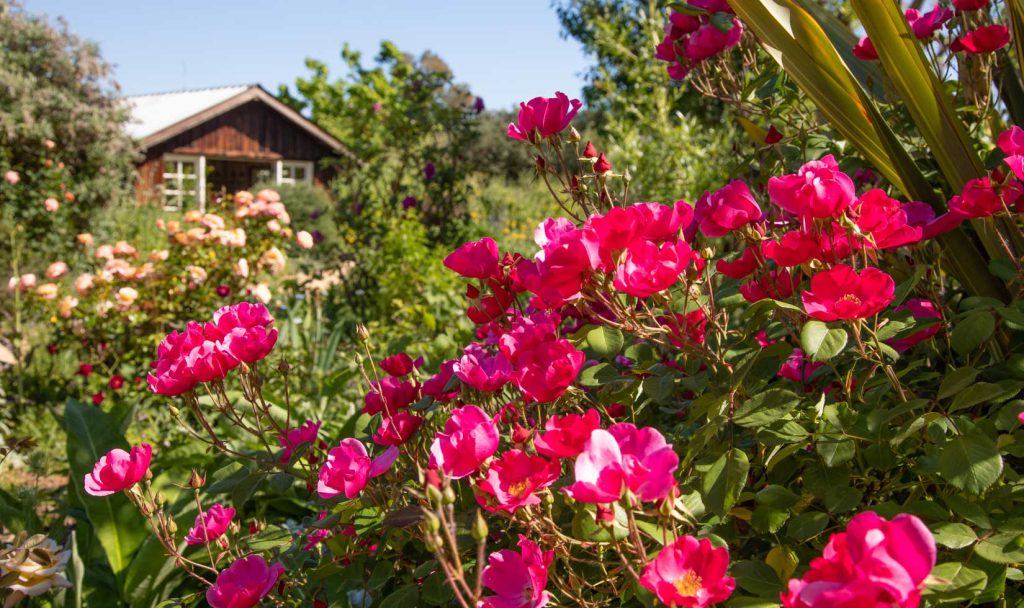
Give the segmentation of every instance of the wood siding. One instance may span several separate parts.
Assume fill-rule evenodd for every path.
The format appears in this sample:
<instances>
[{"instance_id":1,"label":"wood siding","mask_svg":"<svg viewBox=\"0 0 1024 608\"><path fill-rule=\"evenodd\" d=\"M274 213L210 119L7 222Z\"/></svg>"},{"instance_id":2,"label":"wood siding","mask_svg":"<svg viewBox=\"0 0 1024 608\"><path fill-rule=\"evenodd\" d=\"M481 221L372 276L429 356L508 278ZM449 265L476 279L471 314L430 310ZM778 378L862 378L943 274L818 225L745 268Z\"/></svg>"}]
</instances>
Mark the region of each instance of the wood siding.
<instances>
[{"instance_id":1,"label":"wood siding","mask_svg":"<svg viewBox=\"0 0 1024 608\"><path fill-rule=\"evenodd\" d=\"M325 185L333 175L333 171L321 169L320 160L336 155L327 145L261 101L254 100L217 116L146 150L144 161L138 165L137 199L141 201L159 200L160 186L162 182L164 154L204 155L215 169L208 179L207 192L212 194L223 186L229 190L237 189L237 180L233 178L219 182L216 169L220 161L242 160L272 163L277 160L291 160L310 161L314 163L314 184Z\"/></svg>"}]
</instances>

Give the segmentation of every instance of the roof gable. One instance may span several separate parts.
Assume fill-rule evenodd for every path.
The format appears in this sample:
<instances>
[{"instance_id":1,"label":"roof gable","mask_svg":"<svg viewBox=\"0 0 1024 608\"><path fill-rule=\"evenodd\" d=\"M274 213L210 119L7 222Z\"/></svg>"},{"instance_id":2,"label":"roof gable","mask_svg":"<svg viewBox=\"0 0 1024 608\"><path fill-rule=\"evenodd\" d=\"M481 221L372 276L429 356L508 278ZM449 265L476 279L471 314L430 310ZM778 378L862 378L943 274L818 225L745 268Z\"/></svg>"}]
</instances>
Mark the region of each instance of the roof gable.
<instances>
[{"instance_id":1,"label":"roof gable","mask_svg":"<svg viewBox=\"0 0 1024 608\"><path fill-rule=\"evenodd\" d=\"M326 145L335 152L351 156L351 152L336 138L289 106L268 93L260 85L243 85L127 97L126 102L131 109L132 121L126 124L126 129L130 135L141 140L144 149L149 149L179 134L251 101L260 101Z\"/></svg>"}]
</instances>

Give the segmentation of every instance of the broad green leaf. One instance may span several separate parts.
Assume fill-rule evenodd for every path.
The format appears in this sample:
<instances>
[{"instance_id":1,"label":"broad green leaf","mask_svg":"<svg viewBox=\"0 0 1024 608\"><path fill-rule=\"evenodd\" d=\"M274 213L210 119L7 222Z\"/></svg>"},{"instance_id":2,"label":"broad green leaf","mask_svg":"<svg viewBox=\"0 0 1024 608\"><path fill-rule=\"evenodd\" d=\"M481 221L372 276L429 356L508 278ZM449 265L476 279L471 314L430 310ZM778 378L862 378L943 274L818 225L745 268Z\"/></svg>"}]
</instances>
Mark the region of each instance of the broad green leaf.
<instances>
[{"instance_id":1,"label":"broad green leaf","mask_svg":"<svg viewBox=\"0 0 1024 608\"><path fill-rule=\"evenodd\" d=\"M967 355L979 347L992 337L995 327L995 317L990 311L980 310L969 313L965 318L954 324L950 337L952 347L959 355Z\"/></svg>"},{"instance_id":2,"label":"broad green leaf","mask_svg":"<svg viewBox=\"0 0 1024 608\"><path fill-rule=\"evenodd\" d=\"M792 518L787 525L785 531L786 535L795 540L802 541L809 539L821 533L827 526L829 519L828 514L821 512L805 512Z\"/></svg>"},{"instance_id":3,"label":"broad green leaf","mask_svg":"<svg viewBox=\"0 0 1024 608\"><path fill-rule=\"evenodd\" d=\"M934 537L937 544L953 549L960 549L973 543L977 540L977 536L972 528L962 523L948 523L940 526L934 530Z\"/></svg>"},{"instance_id":4,"label":"broad green leaf","mask_svg":"<svg viewBox=\"0 0 1024 608\"><path fill-rule=\"evenodd\" d=\"M114 448L126 449L130 447L118 433L109 416L100 409L69 399L65 407L64 423L67 433L67 443L71 482L85 507L89 520L103 548L112 570L119 578L128 566L132 556L146 538L147 534L143 518L123 494L119 493L104 497L95 497L85 494L82 481L100 458Z\"/></svg>"},{"instance_id":5,"label":"broad green leaf","mask_svg":"<svg viewBox=\"0 0 1024 608\"><path fill-rule=\"evenodd\" d=\"M750 464L747 456L743 451L733 448L721 455L711 466L702 478L702 495L705 506L711 511L719 515L725 515L737 500L745 484Z\"/></svg>"},{"instance_id":6,"label":"broad green leaf","mask_svg":"<svg viewBox=\"0 0 1024 608\"><path fill-rule=\"evenodd\" d=\"M785 389L774 388L756 394L742 403L736 410L733 421L738 425L746 427L759 427L777 421L783 417L799 404L800 398L794 393Z\"/></svg>"},{"instance_id":7,"label":"broad green leaf","mask_svg":"<svg viewBox=\"0 0 1024 608\"><path fill-rule=\"evenodd\" d=\"M382 600L379 605L379 608L405 608L409 606L414 606L418 604L418 587L415 585L406 585L397 589Z\"/></svg>"},{"instance_id":8,"label":"broad green leaf","mask_svg":"<svg viewBox=\"0 0 1024 608\"><path fill-rule=\"evenodd\" d=\"M933 570L931 576L935 579L949 582L945 584L938 583L930 585L926 588L925 595L940 602L947 602L960 601L972 598L985 588L987 581L987 576L983 571L971 568L959 562L947 562L936 566Z\"/></svg>"},{"instance_id":9,"label":"broad green leaf","mask_svg":"<svg viewBox=\"0 0 1024 608\"><path fill-rule=\"evenodd\" d=\"M730 573L736 580L737 585L742 589L748 592L761 597L777 597L783 588L776 573L772 568L763 562L750 560L739 560L731 565Z\"/></svg>"},{"instance_id":10,"label":"broad green leaf","mask_svg":"<svg viewBox=\"0 0 1024 608\"><path fill-rule=\"evenodd\" d=\"M967 387L955 396L949 408L949 413L969 408L982 403L996 404L1007 400L1019 393L1024 383L1009 381L997 383L978 382Z\"/></svg>"},{"instance_id":11,"label":"broad green leaf","mask_svg":"<svg viewBox=\"0 0 1024 608\"><path fill-rule=\"evenodd\" d=\"M813 361L827 361L843 350L847 344L848 336L846 330L842 328L829 328L825 323L815 320L805 322L801 330L801 347L806 355L810 356Z\"/></svg>"},{"instance_id":12,"label":"broad green leaf","mask_svg":"<svg viewBox=\"0 0 1024 608\"><path fill-rule=\"evenodd\" d=\"M972 367L963 367L952 371L948 372L941 382L938 391L938 399L945 399L953 396L972 384L980 372Z\"/></svg>"},{"instance_id":13,"label":"broad green leaf","mask_svg":"<svg viewBox=\"0 0 1024 608\"><path fill-rule=\"evenodd\" d=\"M995 483L1002 473L1003 462L995 443L981 431L974 430L948 441L940 453L938 463L940 473L951 485L974 494L979 494Z\"/></svg>"},{"instance_id":14,"label":"broad green leaf","mask_svg":"<svg viewBox=\"0 0 1024 608\"><path fill-rule=\"evenodd\" d=\"M1011 531L1007 532L999 532L990 536L980 539L973 549L977 555L988 561L1000 564L1011 564L1024 562L1024 532L1018 531Z\"/></svg>"},{"instance_id":15,"label":"broad green leaf","mask_svg":"<svg viewBox=\"0 0 1024 608\"><path fill-rule=\"evenodd\" d=\"M586 337L586 341L589 347L598 355L605 358L611 358L618 354L621 350L625 342L625 338L622 332L615 328L604 326L600 326L589 331Z\"/></svg>"}]
</instances>

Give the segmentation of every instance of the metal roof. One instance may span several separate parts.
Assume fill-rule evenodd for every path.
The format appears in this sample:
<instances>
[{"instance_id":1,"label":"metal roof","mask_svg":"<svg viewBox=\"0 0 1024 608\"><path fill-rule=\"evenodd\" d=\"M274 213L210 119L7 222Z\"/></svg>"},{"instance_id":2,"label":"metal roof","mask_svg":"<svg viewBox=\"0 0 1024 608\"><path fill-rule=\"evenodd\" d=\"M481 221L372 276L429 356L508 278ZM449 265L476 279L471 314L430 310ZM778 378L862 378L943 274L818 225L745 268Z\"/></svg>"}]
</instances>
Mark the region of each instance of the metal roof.
<instances>
[{"instance_id":1,"label":"metal roof","mask_svg":"<svg viewBox=\"0 0 1024 608\"><path fill-rule=\"evenodd\" d=\"M255 85L238 85L154 94L131 96L124 98L131 109L132 120L126 124L127 134L139 139L145 138L242 93Z\"/></svg>"}]
</instances>

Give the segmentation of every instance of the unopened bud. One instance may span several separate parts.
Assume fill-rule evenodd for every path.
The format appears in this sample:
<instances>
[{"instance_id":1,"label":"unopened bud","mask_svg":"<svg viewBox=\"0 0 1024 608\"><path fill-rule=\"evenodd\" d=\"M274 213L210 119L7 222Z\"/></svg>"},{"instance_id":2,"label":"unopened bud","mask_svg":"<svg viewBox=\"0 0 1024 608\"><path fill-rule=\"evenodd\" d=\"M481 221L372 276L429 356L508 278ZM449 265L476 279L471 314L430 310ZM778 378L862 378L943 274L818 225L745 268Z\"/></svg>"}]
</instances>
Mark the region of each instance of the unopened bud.
<instances>
[{"instance_id":1,"label":"unopened bud","mask_svg":"<svg viewBox=\"0 0 1024 608\"><path fill-rule=\"evenodd\" d=\"M176 522L173 518L169 518L166 525L169 532L176 533L178 529Z\"/></svg>"},{"instance_id":2,"label":"unopened bud","mask_svg":"<svg viewBox=\"0 0 1024 608\"><path fill-rule=\"evenodd\" d=\"M671 515L673 511L673 500L670 498L664 500L660 503L658 507L659 513L663 516L667 517Z\"/></svg>"},{"instance_id":3,"label":"unopened bud","mask_svg":"<svg viewBox=\"0 0 1024 608\"><path fill-rule=\"evenodd\" d=\"M596 509L595 518L595 522L601 525L610 526L614 524L615 520L615 514L613 509L599 504Z\"/></svg>"},{"instance_id":4,"label":"unopened bud","mask_svg":"<svg viewBox=\"0 0 1024 608\"><path fill-rule=\"evenodd\" d=\"M426 493L429 500L431 504L438 504L442 502L443 496L440 490L436 487L432 485L428 485L426 489Z\"/></svg>"},{"instance_id":5,"label":"unopened bud","mask_svg":"<svg viewBox=\"0 0 1024 608\"><path fill-rule=\"evenodd\" d=\"M278 364L277 368L279 372L283 374L287 374L290 370L290 365L287 361L282 359Z\"/></svg>"},{"instance_id":6,"label":"unopened bud","mask_svg":"<svg viewBox=\"0 0 1024 608\"><path fill-rule=\"evenodd\" d=\"M370 335L369 331L367 327L360 322L356 327L356 336L359 341L365 342L369 339Z\"/></svg>"},{"instance_id":7,"label":"unopened bud","mask_svg":"<svg viewBox=\"0 0 1024 608\"><path fill-rule=\"evenodd\" d=\"M535 164L538 170L544 170L546 166L546 161L543 156L537 155L535 158Z\"/></svg>"},{"instance_id":8,"label":"unopened bud","mask_svg":"<svg viewBox=\"0 0 1024 608\"><path fill-rule=\"evenodd\" d=\"M430 533L435 533L439 531L441 524L440 520L434 513L430 512L426 512L424 518L427 529Z\"/></svg>"},{"instance_id":9,"label":"unopened bud","mask_svg":"<svg viewBox=\"0 0 1024 608\"><path fill-rule=\"evenodd\" d=\"M471 531L471 536L478 541L482 541L487 538L488 532L489 532L487 523L479 509L476 514L476 518Z\"/></svg>"},{"instance_id":10,"label":"unopened bud","mask_svg":"<svg viewBox=\"0 0 1024 608\"><path fill-rule=\"evenodd\" d=\"M172 405L170 406L169 407L169 411L172 416L176 418L180 416L180 409Z\"/></svg>"},{"instance_id":11,"label":"unopened bud","mask_svg":"<svg viewBox=\"0 0 1024 608\"><path fill-rule=\"evenodd\" d=\"M144 478L147 481L151 481L153 478L153 474L151 469L147 468L145 473Z\"/></svg>"},{"instance_id":12,"label":"unopened bud","mask_svg":"<svg viewBox=\"0 0 1024 608\"><path fill-rule=\"evenodd\" d=\"M443 492L443 504L453 504L456 499L455 493L451 487L446 487Z\"/></svg>"},{"instance_id":13,"label":"unopened bud","mask_svg":"<svg viewBox=\"0 0 1024 608\"><path fill-rule=\"evenodd\" d=\"M202 488L205 484L205 476L199 473L196 469L192 469L188 484L190 488L197 489Z\"/></svg>"},{"instance_id":14,"label":"unopened bud","mask_svg":"<svg viewBox=\"0 0 1024 608\"><path fill-rule=\"evenodd\" d=\"M571 143L576 143L581 141L581 135L574 126L570 126L569 134L567 139Z\"/></svg>"}]
</instances>

